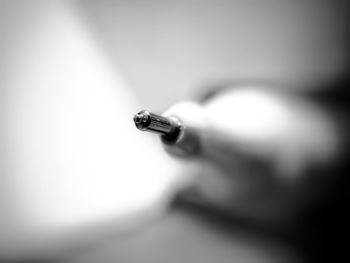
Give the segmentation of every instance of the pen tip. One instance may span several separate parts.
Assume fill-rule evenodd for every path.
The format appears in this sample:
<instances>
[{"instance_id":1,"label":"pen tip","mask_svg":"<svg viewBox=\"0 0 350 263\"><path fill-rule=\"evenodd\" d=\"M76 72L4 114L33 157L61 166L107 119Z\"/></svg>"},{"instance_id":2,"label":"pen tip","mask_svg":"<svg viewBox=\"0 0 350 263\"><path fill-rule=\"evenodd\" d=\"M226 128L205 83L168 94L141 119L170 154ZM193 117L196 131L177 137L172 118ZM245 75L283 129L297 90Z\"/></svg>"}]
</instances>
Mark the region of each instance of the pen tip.
<instances>
[{"instance_id":1,"label":"pen tip","mask_svg":"<svg viewBox=\"0 0 350 263\"><path fill-rule=\"evenodd\" d=\"M143 110L144 111L141 111L136 114L135 115L133 119L135 124L138 127L136 128L142 129L147 128L148 125L150 120L150 117L148 112Z\"/></svg>"}]
</instances>

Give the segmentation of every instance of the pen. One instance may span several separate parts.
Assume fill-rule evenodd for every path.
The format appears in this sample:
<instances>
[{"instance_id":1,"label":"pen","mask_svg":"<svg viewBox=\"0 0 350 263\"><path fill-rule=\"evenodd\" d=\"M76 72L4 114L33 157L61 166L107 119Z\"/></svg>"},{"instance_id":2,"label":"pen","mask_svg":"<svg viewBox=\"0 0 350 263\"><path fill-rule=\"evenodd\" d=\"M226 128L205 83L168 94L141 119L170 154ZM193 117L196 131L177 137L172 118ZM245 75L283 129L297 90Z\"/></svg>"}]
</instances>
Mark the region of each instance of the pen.
<instances>
[{"instance_id":1,"label":"pen","mask_svg":"<svg viewBox=\"0 0 350 263\"><path fill-rule=\"evenodd\" d=\"M268 88L243 86L221 92L208 100L199 102L189 101L178 102L161 115L145 110L138 112L133 119L137 129L158 134L166 152L185 161L190 161L198 170L199 177L196 191L207 201L235 214L267 220L282 220L291 216L317 200L326 183L329 179L325 171L330 170L338 161L343 149L342 136L337 121L331 118L330 111L317 101ZM311 174L310 171L318 171Z\"/></svg>"},{"instance_id":2,"label":"pen","mask_svg":"<svg viewBox=\"0 0 350 263\"><path fill-rule=\"evenodd\" d=\"M232 160L242 159L268 163L276 169L285 171L290 170L291 173L306 169L307 165L327 163L336 156L339 135L332 121L324 110L315 102L303 98L272 90L260 88L248 87L228 90L217 95L204 103L185 101L177 103L161 115L144 110L137 113L134 117L134 121L137 128L143 131L148 131L159 134L166 151L172 155L183 156L196 155L212 161L231 166Z\"/></svg>"}]
</instances>

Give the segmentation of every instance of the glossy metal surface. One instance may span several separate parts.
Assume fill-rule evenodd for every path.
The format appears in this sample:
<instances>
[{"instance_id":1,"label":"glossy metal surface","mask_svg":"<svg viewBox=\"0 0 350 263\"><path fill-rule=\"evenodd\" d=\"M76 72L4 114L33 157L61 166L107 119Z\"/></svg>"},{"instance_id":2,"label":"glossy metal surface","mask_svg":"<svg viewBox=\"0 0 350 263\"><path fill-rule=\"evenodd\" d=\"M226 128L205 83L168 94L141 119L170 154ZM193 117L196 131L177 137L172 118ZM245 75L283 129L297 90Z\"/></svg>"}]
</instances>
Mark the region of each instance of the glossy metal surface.
<instances>
[{"instance_id":1,"label":"glossy metal surface","mask_svg":"<svg viewBox=\"0 0 350 263\"><path fill-rule=\"evenodd\" d=\"M170 141L175 141L180 133L181 126L179 122L174 119L164 117L150 112L145 110L136 113L133 119L136 126L139 130L145 131L149 131L157 133L161 135L163 139Z\"/></svg>"}]
</instances>

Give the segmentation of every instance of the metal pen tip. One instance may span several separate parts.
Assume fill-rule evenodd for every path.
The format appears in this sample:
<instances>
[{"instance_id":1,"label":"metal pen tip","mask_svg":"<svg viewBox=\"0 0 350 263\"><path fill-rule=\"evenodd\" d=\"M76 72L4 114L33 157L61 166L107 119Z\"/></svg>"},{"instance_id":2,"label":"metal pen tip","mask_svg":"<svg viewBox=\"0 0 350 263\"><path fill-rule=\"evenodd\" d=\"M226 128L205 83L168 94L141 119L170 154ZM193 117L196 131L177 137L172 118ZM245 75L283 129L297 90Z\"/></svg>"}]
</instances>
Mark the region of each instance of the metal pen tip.
<instances>
[{"instance_id":1,"label":"metal pen tip","mask_svg":"<svg viewBox=\"0 0 350 263\"><path fill-rule=\"evenodd\" d=\"M136 126L139 130L145 131L149 131L157 133L161 135L163 139L170 141L175 140L179 134L181 125L176 121L170 118L155 114L145 110L143 110L135 114L133 119Z\"/></svg>"},{"instance_id":2,"label":"metal pen tip","mask_svg":"<svg viewBox=\"0 0 350 263\"><path fill-rule=\"evenodd\" d=\"M144 110L142 111L141 111L136 114L135 115L133 119L134 119L134 122L137 128L141 130L146 130L148 126L151 122L150 112Z\"/></svg>"}]
</instances>

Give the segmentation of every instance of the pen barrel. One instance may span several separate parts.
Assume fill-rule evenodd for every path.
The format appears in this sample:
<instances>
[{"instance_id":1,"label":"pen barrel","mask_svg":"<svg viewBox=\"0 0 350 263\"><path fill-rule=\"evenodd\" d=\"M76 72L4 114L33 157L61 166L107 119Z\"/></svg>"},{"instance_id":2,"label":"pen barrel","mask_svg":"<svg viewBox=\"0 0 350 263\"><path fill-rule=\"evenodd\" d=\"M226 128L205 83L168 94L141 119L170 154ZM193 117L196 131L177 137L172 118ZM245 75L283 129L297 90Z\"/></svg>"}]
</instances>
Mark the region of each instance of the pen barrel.
<instances>
[{"instance_id":1,"label":"pen barrel","mask_svg":"<svg viewBox=\"0 0 350 263\"><path fill-rule=\"evenodd\" d=\"M226 90L201 103L189 102L181 102L174 105L163 114L168 117L174 116L182 122L183 129L175 144L163 146L170 155L193 161L195 169L191 168L191 175L198 175L190 187L189 196L181 196L186 200L212 206L233 215L272 223L285 221L296 217L308 208L320 201L328 183L335 179L332 171L340 154L342 145L337 122L331 116L327 109L313 100L272 89L247 85Z\"/></svg>"},{"instance_id":2,"label":"pen barrel","mask_svg":"<svg viewBox=\"0 0 350 263\"><path fill-rule=\"evenodd\" d=\"M248 85L227 90L202 103L186 102L179 102L162 115L168 117L176 117L183 125L182 131L173 147L165 147L170 154L184 157L195 154L213 162L217 161L221 167L225 162L229 167L236 159L253 160L270 165L278 173L286 177L294 177L313 166L321 167L326 166L337 158L339 150L339 136L337 125L324 108L320 105L306 98L294 96L264 87L256 87Z\"/></svg>"}]
</instances>

